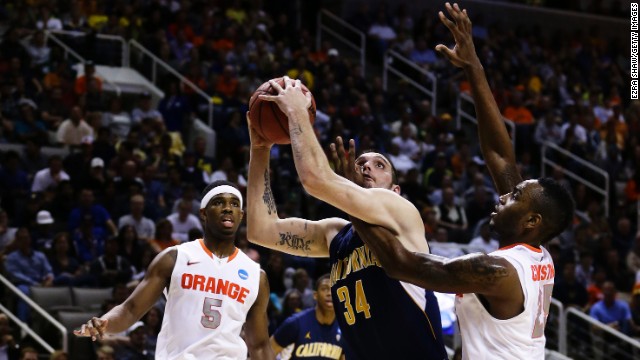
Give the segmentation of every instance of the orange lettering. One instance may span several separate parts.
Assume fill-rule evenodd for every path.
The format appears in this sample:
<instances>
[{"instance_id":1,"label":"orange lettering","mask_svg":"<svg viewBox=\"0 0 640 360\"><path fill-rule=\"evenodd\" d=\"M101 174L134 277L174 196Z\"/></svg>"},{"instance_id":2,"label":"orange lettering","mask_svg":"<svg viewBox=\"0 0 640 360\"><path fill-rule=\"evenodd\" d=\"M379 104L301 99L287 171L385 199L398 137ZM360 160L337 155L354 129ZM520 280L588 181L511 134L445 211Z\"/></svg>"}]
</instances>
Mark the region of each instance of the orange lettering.
<instances>
[{"instance_id":1,"label":"orange lettering","mask_svg":"<svg viewBox=\"0 0 640 360\"><path fill-rule=\"evenodd\" d=\"M550 278L555 278L555 269L553 264L549 264L550 271L549 271L551 275L550 274Z\"/></svg>"},{"instance_id":2,"label":"orange lettering","mask_svg":"<svg viewBox=\"0 0 640 360\"><path fill-rule=\"evenodd\" d=\"M205 291L208 292L214 293L215 291L215 278L211 277L208 277L206 286Z\"/></svg>"},{"instance_id":3,"label":"orange lettering","mask_svg":"<svg viewBox=\"0 0 640 360\"><path fill-rule=\"evenodd\" d=\"M229 281L220 279L218 279L217 287L216 290L216 294L221 294L227 295L228 285L229 287Z\"/></svg>"},{"instance_id":4,"label":"orange lettering","mask_svg":"<svg viewBox=\"0 0 640 360\"><path fill-rule=\"evenodd\" d=\"M235 283L231 283L229 288L228 295L230 298L235 299L237 298L240 287Z\"/></svg>"},{"instance_id":5,"label":"orange lettering","mask_svg":"<svg viewBox=\"0 0 640 360\"><path fill-rule=\"evenodd\" d=\"M537 265L531 265L532 275L532 280L534 281L538 281L539 279L538 269Z\"/></svg>"},{"instance_id":6,"label":"orange lettering","mask_svg":"<svg viewBox=\"0 0 640 360\"><path fill-rule=\"evenodd\" d=\"M249 292L249 290L248 289L243 287L240 291L236 300L241 303L244 304L244 301Z\"/></svg>"},{"instance_id":7,"label":"orange lettering","mask_svg":"<svg viewBox=\"0 0 640 360\"><path fill-rule=\"evenodd\" d=\"M187 289L191 288L193 281L193 275L186 273L185 272L182 276L181 283L182 288Z\"/></svg>"},{"instance_id":8,"label":"orange lettering","mask_svg":"<svg viewBox=\"0 0 640 360\"><path fill-rule=\"evenodd\" d=\"M204 284L205 280L205 277L201 275L195 275L192 289L194 289L202 291L203 289ZM199 289L196 288L200 287L199 288Z\"/></svg>"},{"instance_id":9,"label":"orange lettering","mask_svg":"<svg viewBox=\"0 0 640 360\"><path fill-rule=\"evenodd\" d=\"M547 265L544 265L543 267L542 265L540 269L541 273L540 279L542 280L546 280L548 277L547 278L548 273L547 272L548 268Z\"/></svg>"}]
</instances>

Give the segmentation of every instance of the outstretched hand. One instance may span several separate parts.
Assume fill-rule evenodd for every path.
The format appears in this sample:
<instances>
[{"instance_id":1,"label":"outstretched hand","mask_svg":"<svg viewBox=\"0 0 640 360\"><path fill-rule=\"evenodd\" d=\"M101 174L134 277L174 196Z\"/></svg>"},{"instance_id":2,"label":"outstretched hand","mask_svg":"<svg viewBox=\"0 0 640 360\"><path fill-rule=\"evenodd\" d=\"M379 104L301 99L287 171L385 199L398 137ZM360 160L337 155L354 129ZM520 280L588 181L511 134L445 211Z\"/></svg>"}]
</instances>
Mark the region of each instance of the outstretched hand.
<instances>
[{"instance_id":1,"label":"outstretched hand","mask_svg":"<svg viewBox=\"0 0 640 360\"><path fill-rule=\"evenodd\" d=\"M474 65L480 65L474 46L472 34L472 24L467 14L466 8L462 11L456 2L452 7L448 1L445 5L446 9L453 21L446 17L441 10L438 15L441 21L451 32L455 41L455 45L452 50L442 44L438 44L435 49L442 54L447 57L450 62L454 65L461 68Z\"/></svg>"},{"instance_id":2,"label":"outstretched hand","mask_svg":"<svg viewBox=\"0 0 640 360\"><path fill-rule=\"evenodd\" d=\"M362 185L362 174L356 170L355 161L355 142L352 138L349 142L349 147L348 152L345 151L342 138L338 136L335 143L330 143L331 157L334 167L334 171L338 174L359 185Z\"/></svg>"},{"instance_id":3,"label":"outstretched hand","mask_svg":"<svg viewBox=\"0 0 640 360\"><path fill-rule=\"evenodd\" d=\"M312 100L311 92L303 93L301 83L299 79L293 80L287 76L283 76L284 87L279 85L275 80L269 80L270 86L277 91L277 95L259 95L259 99L267 101L275 102L283 113L288 116L292 112L298 110L302 110L306 111L311 106Z\"/></svg>"},{"instance_id":4,"label":"outstretched hand","mask_svg":"<svg viewBox=\"0 0 640 360\"><path fill-rule=\"evenodd\" d=\"M74 330L74 335L81 337L91 337L94 342L98 339L103 339L105 334L108 323L108 320L101 319L96 317L94 317L81 326L80 330Z\"/></svg>"},{"instance_id":5,"label":"outstretched hand","mask_svg":"<svg viewBox=\"0 0 640 360\"><path fill-rule=\"evenodd\" d=\"M263 137L253 128L249 114L248 110L246 113L246 118L248 126L251 147L256 148L270 148L274 143Z\"/></svg>"}]
</instances>

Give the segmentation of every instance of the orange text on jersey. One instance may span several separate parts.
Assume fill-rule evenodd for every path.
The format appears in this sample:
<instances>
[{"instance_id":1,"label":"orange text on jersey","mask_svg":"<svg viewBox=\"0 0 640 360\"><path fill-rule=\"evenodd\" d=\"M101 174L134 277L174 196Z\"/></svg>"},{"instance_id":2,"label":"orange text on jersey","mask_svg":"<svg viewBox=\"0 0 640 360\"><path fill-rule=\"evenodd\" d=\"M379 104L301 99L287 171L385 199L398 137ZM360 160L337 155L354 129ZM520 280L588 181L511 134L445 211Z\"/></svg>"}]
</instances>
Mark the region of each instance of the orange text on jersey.
<instances>
[{"instance_id":1,"label":"orange text on jersey","mask_svg":"<svg viewBox=\"0 0 640 360\"><path fill-rule=\"evenodd\" d=\"M202 275L195 275L187 273L183 273L181 281L181 285L183 289L188 289L206 292L214 294L222 294L243 304L244 304L246 297L250 292L249 289L242 287L236 283L221 279L217 279L212 277L206 277Z\"/></svg>"},{"instance_id":2,"label":"orange text on jersey","mask_svg":"<svg viewBox=\"0 0 640 360\"><path fill-rule=\"evenodd\" d=\"M531 265L532 275L532 281L541 281L555 278L555 270L553 264L549 263L541 264Z\"/></svg>"}]
</instances>

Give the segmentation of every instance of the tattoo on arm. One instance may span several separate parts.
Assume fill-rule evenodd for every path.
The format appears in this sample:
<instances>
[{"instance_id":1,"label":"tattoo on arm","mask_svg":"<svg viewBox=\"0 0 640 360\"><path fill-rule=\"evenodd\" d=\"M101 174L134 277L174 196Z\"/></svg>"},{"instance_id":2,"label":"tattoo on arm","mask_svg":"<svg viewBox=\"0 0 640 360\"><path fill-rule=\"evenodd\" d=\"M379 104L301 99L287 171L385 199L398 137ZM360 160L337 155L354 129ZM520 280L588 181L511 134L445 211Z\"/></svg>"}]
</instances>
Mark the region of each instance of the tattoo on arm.
<instances>
[{"instance_id":1,"label":"tattoo on arm","mask_svg":"<svg viewBox=\"0 0 640 360\"><path fill-rule=\"evenodd\" d=\"M426 279L431 279L434 285L441 286L461 285L474 284L480 286L491 286L509 275L506 267L501 264L489 262L487 256L478 256L462 260L454 260L443 266L439 261L434 261L427 257L424 261L426 266L421 266L420 276Z\"/></svg>"},{"instance_id":2,"label":"tattoo on arm","mask_svg":"<svg viewBox=\"0 0 640 360\"><path fill-rule=\"evenodd\" d=\"M311 245L313 242L313 240L307 240L304 238L290 232L286 232L284 233L279 233L280 239L276 244L281 246L286 245L288 249L295 250L301 250L307 253L311 251Z\"/></svg>"},{"instance_id":3,"label":"tattoo on arm","mask_svg":"<svg viewBox=\"0 0 640 360\"><path fill-rule=\"evenodd\" d=\"M277 213L275 203L270 185L270 180L269 171L270 170L266 169L264 175L264 184L265 188L264 193L262 198L264 203L267 207L267 210L269 215Z\"/></svg>"}]
</instances>

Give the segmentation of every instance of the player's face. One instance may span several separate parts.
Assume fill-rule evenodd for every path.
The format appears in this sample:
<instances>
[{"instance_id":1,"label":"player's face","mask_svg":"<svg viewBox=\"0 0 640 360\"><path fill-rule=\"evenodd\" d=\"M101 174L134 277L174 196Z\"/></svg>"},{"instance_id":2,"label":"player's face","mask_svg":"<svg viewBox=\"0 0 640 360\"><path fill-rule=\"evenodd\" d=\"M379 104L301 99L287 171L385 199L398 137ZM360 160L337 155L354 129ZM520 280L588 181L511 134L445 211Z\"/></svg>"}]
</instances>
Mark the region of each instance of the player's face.
<instances>
[{"instance_id":1,"label":"player's face","mask_svg":"<svg viewBox=\"0 0 640 360\"><path fill-rule=\"evenodd\" d=\"M314 297L317 303L319 308L325 311L333 311L333 304L331 294L331 288L329 279L325 279L320 282L317 290L314 295Z\"/></svg>"},{"instance_id":2,"label":"player's face","mask_svg":"<svg viewBox=\"0 0 640 360\"><path fill-rule=\"evenodd\" d=\"M540 186L536 180L526 180L517 185L512 192L500 196L499 201L495 208L495 212L491 214L490 224L497 233L503 238L512 239L522 232L524 223L528 217L532 213L531 206L532 196L534 192L540 190Z\"/></svg>"},{"instance_id":3,"label":"player's face","mask_svg":"<svg viewBox=\"0 0 640 360\"><path fill-rule=\"evenodd\" d=\"M234 195L227 193L223 193L215 196L210 200L205 209L201 209L201 218L203 219L205 226L211 233L229 235L235 234L243 217L243 211L240 206L240 200Z\"/></svg>"},{"instance_id":4,"label":"player's face","mask_svg":"<svg viewBox=\"0 0 640 360\"><path fill-rule=\"evenodd\" d=\"M369 153L364 153L355 160L356 170L363 175L363 183L359 185L366 188L380 188L391 189L393 185L392 167L388 160L380 154L371 152Z\"/></svg>"}]
</instances>

